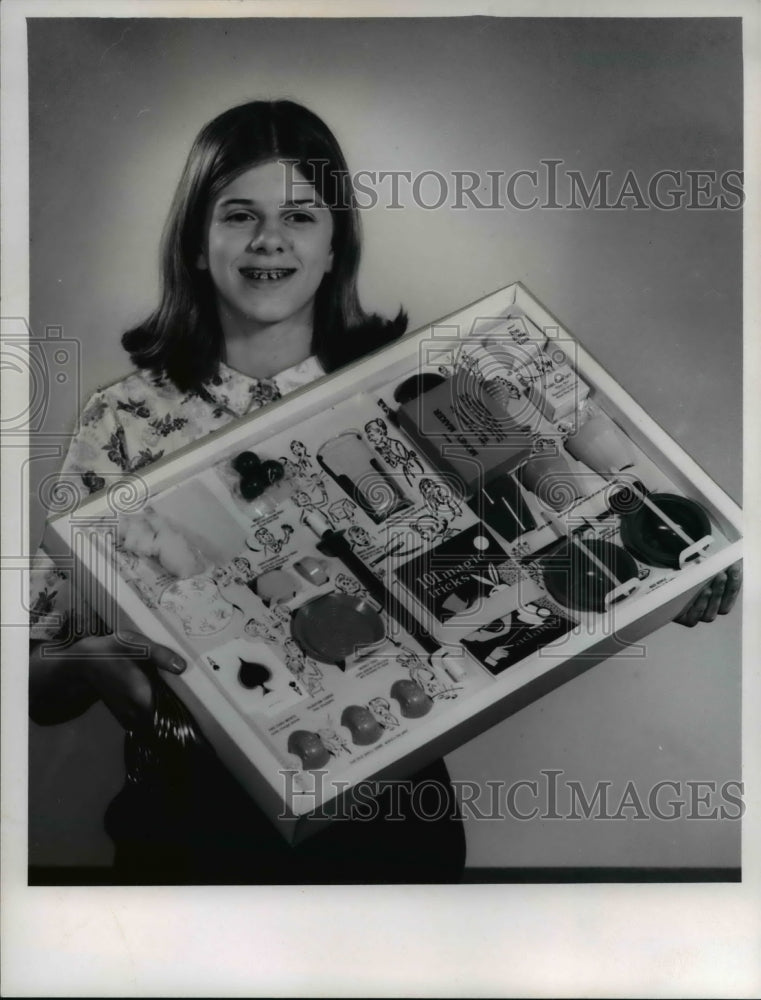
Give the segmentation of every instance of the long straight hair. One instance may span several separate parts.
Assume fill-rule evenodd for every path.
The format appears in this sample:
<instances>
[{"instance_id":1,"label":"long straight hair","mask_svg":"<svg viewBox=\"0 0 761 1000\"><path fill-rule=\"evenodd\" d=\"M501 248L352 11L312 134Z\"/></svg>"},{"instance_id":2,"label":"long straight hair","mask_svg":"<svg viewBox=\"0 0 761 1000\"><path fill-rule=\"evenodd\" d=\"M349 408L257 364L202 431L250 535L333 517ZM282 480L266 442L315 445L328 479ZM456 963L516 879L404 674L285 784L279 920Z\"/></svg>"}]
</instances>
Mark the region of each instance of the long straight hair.
<instances>
[{"instance_id":1,"label":"long straight hair","mask_svg":"<svg viewBox=\"0 0 761 1000\"><path fill-rule=\"evenodd\" d=\"M350 173L337 140L319 116L293 101L254 101L223 112L200 131L192 147L172 203L162 239L160 303L144 322L123 334L122 343L136 366L167 375L181 391L197 389L216 374L224 353L224 341L217 310L214 287L208 271L198 269L197 260L206 240L204 231L209 205L232 180L253 166L273 160L284 161L287 169L295 169L312 185L331 212L333 223L333 265L316 292L312 349L328 372L377 348L403 334L408 320L402 309L394 320L365 313L358 299L357 284L361 247L360 225Z\"/></svg>"}]
</instances>

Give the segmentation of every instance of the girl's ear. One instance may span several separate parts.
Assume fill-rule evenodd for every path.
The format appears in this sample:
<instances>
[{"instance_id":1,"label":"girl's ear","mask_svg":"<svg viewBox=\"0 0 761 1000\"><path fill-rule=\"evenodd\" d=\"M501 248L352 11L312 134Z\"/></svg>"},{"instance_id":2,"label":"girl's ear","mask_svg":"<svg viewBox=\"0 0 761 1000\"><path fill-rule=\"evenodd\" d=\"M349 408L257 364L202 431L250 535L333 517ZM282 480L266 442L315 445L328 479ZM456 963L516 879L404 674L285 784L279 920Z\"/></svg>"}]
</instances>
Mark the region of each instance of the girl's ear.
<instances>
[{"instance_id":1,"label":"girl's ear","mask_svg":"<svg viewBox=\"0 0 761 1000\"><path fill-rule=\"evenodd\" d=\"M196 261L196 268L202 270L208 270L208 265L205 254L203 252L199 252Z\"/></svg>"},{"instance_id":2,"label":"girl's ear","mask_svg":"<svg viewBox=\"0 0 761 1000\"><path fill-rule=\"evenodd\" d=\"M325 273L329 273L332 271L334 256L334 252L331 246L330 252L329 250L327 265L325 269Z\"/></svg>"}]
</instances>

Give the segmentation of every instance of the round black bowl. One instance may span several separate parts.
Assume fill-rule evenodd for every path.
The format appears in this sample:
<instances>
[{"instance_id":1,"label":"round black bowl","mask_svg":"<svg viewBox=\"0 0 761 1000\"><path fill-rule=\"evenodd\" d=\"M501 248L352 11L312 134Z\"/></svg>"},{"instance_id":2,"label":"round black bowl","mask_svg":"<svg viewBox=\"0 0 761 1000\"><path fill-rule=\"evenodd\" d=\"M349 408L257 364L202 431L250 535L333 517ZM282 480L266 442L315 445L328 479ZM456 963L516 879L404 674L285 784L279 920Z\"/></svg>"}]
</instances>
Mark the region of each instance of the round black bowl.
<instances>
[{"instance_id":1,"label":"round black bowl","mask_svg":"<svg viewBox=\"0 0 761 1000\"><path fill-rule=\"evenodd\" d=\"M641 562L657 567L680 569L680 555L688 544L647 506L643 504L635 510L621 515L620 527L623 544ZM658 508L694 542L711 533L711 524L708 514L698 503L682 496L666 493L652 493L647 498Z\"/></svg>"},{"instance_id":2,"label":"round black bowl","mask_svg":"<svg viewBox=\"0 0 761 1000\"><path fill-rule=\"evenodd\" d=\"M551 596L565 607L577 610L606 613L606 596L619 585L637 577L638 571L636 563L630 554L620 546L598 539L586 539L582 542L563 541L542 559L543 582ZM595 557L591 559L587 550Z\"/></svg>"},{"instance_id":3,"label":"round black bowl","mask_svg":"<svg viewBox=\"0 0 761 1000\"><path fill-rule=\"evenodd\" d=\"M340 593L330 593L313 599L298 608L291 618L291 634L305 653L322 663L342 665L349 658L367 653L384 643L386 635L385 627L382 617L364 598Z\"/></svg>"}]
</instances>

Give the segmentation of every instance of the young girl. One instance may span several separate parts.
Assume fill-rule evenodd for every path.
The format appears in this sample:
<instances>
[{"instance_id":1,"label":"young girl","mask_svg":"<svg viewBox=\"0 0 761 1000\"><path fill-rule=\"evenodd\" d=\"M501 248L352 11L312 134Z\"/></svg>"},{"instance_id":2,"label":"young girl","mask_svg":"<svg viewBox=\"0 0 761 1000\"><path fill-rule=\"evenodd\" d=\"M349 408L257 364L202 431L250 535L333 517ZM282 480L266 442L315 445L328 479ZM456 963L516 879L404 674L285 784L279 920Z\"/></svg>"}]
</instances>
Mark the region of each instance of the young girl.
<instances>
[{"instance_id":1,"label":"young girl","mask_svg":"<svg viewBox=\"0 0 761 1000\"><path fill-rule=\"evenodd\" d=\"M349 172L335 137L317 116L291 101L252 102L223 113L202 129L192 148L170 212L163 245L161 302L153 315L122 338L137 371L94 395L85 408L61 475L85 496L399 336L407 325L403 311L392 322L363 312L356 292L361 243ZM185 665L174 651L135 636L150 648L149 661L135 661L78 596L75 604L67 575L49 561L41 563L32 580L31 716L40 724L73 718L101 698L126 729L127 783L106 814L107 828L116 842L115 880L131 882L416 882L457 880L464 864L464 834L446 768L441 761L408 783L387 787L368 821L338 820L296 849L290 848L218 761L183 706L160 680L159 671L181 672ZM436 783L437 822L417 817L410 801L414 789L422 795L428 783Z\"/></svg>"},{"instance_id":2,"label":"young girl","mask_svg":"<svg viewBox=\"0 0 761 1000\"><path fill-rule=\"evenodd\" d=\"M161 300L156 312L122 339L137 370L119 383L95 394L85 408L61 475L82 495L95 491L401 335L407 322L402 311L392 322L363 313L356 293L361 241L349 172L336 139L318 117L291 101L254 102L223 113L202 130L192 148L171 209L164 239ZM182 705L159 679L160 670L181 672L186 666L174 651L136 637L151 652L147 662L130 659L130 648L110 634L81 598L74 603L67 574L42 557L32 580L30 712L35 721L46 724L73 718L101 698L127 731L127 785L107 811L107 827L117 843L114 879L127 882L416 882L457 880L464 864L464 834L446 769L441 761L409 782L388 786L365 821L339 821L292 850L219 763ZM730 610L740 586L739 567L734 567L707 586L678 620L690 626Z\"/></svg>"}]
</instances>

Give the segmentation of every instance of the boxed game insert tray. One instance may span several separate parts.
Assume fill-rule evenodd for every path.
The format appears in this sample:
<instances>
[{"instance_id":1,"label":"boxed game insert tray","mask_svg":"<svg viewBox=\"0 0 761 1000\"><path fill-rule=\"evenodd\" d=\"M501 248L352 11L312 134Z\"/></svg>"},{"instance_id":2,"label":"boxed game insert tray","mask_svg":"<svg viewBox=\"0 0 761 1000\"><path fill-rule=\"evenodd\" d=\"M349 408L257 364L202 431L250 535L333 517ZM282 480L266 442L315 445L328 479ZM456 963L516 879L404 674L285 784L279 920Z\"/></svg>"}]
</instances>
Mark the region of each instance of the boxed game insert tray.
<instances>
[{"instance_id":1,"label":"boxed game insert tray","mask_svg":"<svg viewBox=\"0 0 761 1000\"><path fill-rule=\"evenodd\" d=\"M183 675L165 677L195 717L220 756L289 840L297 842L348 803L363 780L406 776L671 619L708 579L741 557L740 510L520 284L513 284L127 478L53 521L48 547L79 564L116 630L133 629L182 652L189 665Z\"/></svg>"}]
</instances>

